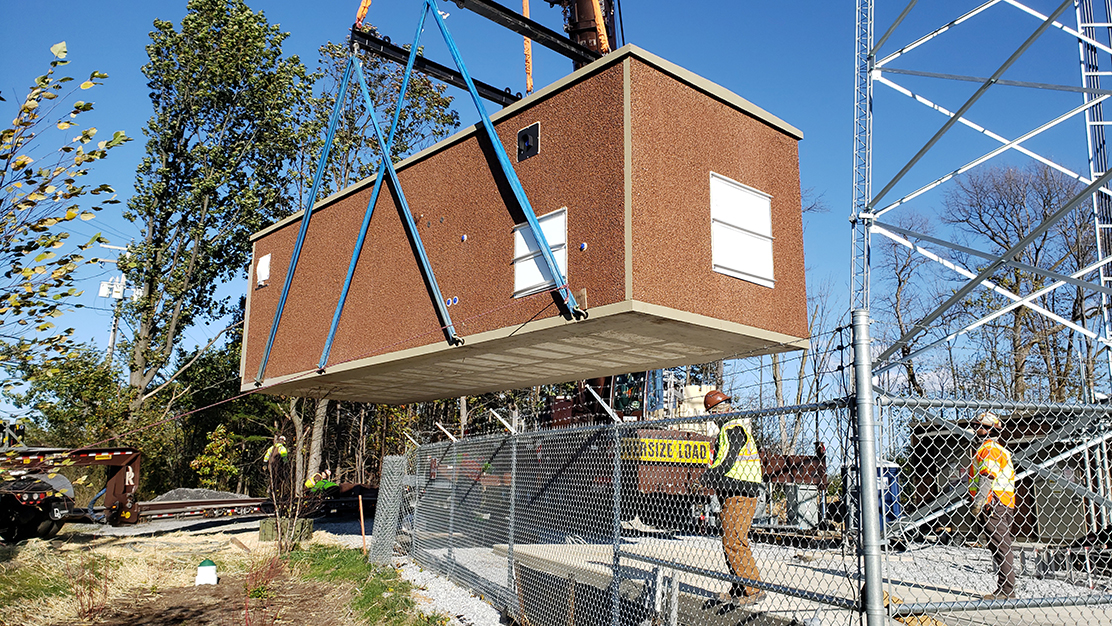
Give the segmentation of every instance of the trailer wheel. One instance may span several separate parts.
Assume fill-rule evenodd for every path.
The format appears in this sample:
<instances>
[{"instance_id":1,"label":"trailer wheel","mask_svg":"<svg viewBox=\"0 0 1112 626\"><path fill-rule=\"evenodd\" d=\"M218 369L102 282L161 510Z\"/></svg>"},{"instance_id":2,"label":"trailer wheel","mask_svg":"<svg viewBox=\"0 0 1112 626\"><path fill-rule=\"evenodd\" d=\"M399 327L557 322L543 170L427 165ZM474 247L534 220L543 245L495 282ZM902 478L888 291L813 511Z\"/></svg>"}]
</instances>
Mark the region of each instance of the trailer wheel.
<instances>
[{"instance_id":1,"label":"trailer wheel","mask_svg":"<svg viewBox=\"0 0 1112 626\"><path fill-rule=\"evenodd\" d=\"M0 531L0 535L6 543L14 543L34 538L39 537L39 528L42 521L37 515L30 518L25 518L17 521L12 525Z\"/></svg>"},{"instance_id":2,"label":"trailer wheel","mask_svg":"<svg viewBox=\"0 0 1112 626\"><path fill-rule=\"evenodd\" d=\"M35 535L39 538L44 540L54 538L59 532L64 525L64 522L52 520L48 518L48 519L42 521L37 525Z\"/></svg>"}]
</instances>

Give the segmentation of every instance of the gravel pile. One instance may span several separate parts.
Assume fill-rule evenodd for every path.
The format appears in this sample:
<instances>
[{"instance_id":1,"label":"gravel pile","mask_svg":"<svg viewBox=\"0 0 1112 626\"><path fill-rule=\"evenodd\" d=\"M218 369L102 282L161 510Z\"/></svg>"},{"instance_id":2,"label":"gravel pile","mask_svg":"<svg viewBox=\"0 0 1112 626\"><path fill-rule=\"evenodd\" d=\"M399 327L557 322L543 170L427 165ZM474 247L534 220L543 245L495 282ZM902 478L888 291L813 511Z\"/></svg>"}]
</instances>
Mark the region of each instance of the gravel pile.
<instances>
[{"instance_id":1,"label":"gravel pile","mask_svg":"<svg viewBox=\"0 0 1112 626\"><path fill-rule=\"evenodd\" d=\"M187 501L220 499L243 498L248 496L229 492L204 489L182 488L176 488L161 495L153 499L152 502L177 501Z\"/></svg>"}]
</instances>

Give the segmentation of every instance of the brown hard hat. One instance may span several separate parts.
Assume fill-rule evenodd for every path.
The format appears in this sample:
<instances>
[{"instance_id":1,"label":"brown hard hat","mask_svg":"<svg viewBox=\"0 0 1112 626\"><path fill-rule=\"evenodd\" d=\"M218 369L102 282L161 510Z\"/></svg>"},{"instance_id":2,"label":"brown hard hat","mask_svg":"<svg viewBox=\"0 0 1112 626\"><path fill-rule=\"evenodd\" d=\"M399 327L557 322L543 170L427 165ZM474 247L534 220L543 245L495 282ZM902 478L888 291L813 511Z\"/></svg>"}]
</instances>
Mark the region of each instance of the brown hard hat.
<instances>
[{"instance_id":1,"label":"brown hard hat","mask_svg":"<svg viewBox=\"0 0 1112 626\"><path fill-rule=\"evenodd\" d=\"M708 392L704 398L704 408L709 411L714 407L724 402L730 402L732 398L719 390L713 390Z\"/></svg>"}]
</instances>

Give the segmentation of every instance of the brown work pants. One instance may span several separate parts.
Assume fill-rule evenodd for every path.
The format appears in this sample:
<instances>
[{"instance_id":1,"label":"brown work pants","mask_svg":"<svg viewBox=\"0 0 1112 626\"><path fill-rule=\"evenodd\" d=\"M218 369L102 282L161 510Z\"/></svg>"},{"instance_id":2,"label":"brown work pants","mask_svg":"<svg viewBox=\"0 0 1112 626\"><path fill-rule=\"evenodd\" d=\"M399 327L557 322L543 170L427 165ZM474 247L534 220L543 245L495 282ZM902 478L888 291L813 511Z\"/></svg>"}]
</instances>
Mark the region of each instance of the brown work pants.
<instances>
[{"instance_id":1,"label":"brown work pants","mask_svg":"<svg viewBox=\"0 0 1112 626\"><path fill-rule=\"evenodd\" d=\"M734 496L726 498L721 513L723 532L723 545L726 561L733 575L752 580L761 580L759 572L750 548L749 533L757 505L757 498L753 497ZM759 589L746 586L744 595L749 596L757 594Z\"/></svg>"},{"instance_id":2,"label":"brown work pants","mask_svg":"<svg viewBox=\"0 0 1112 626\"><path fill-rule=\"evenodd\" d=\"M1012 544L1013 540L1012 531L1014 508L1005 506L994 495L979 516L986 535L997 573L997 589L994 593L1010 597L1014 595L1015 581L1015 575L1013 563Z\"/></svg>"}]
</instances>

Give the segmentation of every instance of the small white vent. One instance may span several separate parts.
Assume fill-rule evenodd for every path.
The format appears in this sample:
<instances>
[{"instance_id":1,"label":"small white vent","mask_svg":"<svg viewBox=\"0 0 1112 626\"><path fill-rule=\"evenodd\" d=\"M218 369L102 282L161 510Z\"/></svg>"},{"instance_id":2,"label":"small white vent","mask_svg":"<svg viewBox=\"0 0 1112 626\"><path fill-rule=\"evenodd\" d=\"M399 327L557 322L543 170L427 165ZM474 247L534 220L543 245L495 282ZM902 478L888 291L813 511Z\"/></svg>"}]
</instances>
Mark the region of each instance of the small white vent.
<instances>
[{"instance_id":1,"label":"small white vent","mask_svg":"<svg viewBox=\"0 0 1112 626\"><path fill-rule=\"evenodd\" d=\"M541 252L529 230L528 224L519 224L513 228L514 246L514 289L513 298L521 297L533 294L556 286L556 279L550 275ZM560 272L567 278L567 208L565 207L537 218Z\"/></svg>"},{"instance_id":2,"label":"small white vent","mask_svg":"<svg viewBox=\"0 0 1112 626\"><path fill-rule=\"evenodd\" d=\"M712 257L713 271L771 288L775 285L773 266L773 241L771 225L771 196L711 171L710 178Z\"/></svg>"}]
</instances>

